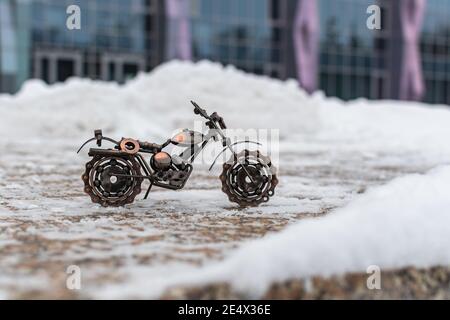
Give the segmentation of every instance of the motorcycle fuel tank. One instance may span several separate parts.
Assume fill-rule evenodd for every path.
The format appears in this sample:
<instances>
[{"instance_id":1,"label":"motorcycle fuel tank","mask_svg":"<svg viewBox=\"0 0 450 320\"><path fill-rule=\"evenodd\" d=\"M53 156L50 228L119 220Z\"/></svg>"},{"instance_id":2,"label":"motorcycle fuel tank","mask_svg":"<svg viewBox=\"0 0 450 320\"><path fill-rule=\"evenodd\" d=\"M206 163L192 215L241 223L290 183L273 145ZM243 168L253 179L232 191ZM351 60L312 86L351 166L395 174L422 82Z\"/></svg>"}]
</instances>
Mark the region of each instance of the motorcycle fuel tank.
<instances>
[{"instance_id":1,"label":"motorcycle fuel tank","mask_svg":"<svg viewBox=\"0 0 450 320\"><path fill-rule=\"evenodd\" d=\"M202 133L186 129L185 129L174 136L171 140L171 141L174 145L185 146L189 146L201 143L204 141L204 136Z\"/></svg>"}]
</instances>

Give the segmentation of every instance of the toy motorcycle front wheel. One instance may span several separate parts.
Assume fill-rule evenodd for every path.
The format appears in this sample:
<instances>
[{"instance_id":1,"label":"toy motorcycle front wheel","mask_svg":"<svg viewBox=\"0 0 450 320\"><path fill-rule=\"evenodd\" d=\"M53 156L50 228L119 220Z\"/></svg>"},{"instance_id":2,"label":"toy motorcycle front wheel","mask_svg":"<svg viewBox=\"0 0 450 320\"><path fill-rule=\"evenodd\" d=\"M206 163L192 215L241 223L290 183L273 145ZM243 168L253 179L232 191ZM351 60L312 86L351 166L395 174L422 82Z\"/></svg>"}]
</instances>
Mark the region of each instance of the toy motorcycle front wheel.
<instances>
[{"instance_id":1,"label":"toy motorcycle front wheel","mask_svg":"<svg viewBox=\"0 0 450 320\"><path fill-rule=\"evenodd\" d=\"M223 170L220 179L222 183L222 191L227 194L230 201L237 203L241 206L256 206L264 202L269 201L270 197L274 195L275 186L279 183L275 173L276 170L268 157L264 156L258 151L253 151L245 150L235 155L230 161L223 165Z\"/></svg>"},{"instance_id":2,"label":"toy motorcycle front wheel","mask_svg":"<svg viewBox=\"0 0 450 320\"><path fill-rule=\"evenodd\" d=\"M140 166L133 156L124 157L112 156L104 156L96 155L90 162L86 163L86 170L82 177L85 185L84 190L91 198L92 202L100 204L105 207L112 206L116 207L125 205L133 202L135 198L141 191L142 178L136 178L130 176L137 176L141 175Z\"/></svg>"}]
</instances>

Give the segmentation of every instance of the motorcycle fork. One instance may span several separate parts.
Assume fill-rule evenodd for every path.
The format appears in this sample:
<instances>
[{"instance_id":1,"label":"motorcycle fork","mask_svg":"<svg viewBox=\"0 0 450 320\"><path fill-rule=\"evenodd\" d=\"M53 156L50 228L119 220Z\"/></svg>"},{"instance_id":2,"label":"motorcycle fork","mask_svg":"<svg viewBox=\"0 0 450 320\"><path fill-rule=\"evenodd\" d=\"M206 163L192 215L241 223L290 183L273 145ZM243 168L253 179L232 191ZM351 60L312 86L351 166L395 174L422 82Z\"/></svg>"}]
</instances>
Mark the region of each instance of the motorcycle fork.
<instances>
[{"instance_id":1,"label":"motorcycle fork","mask_svg":"<svg viewBox=\"0 0 450 320\"><path fill-rule=\"evenodd\" d=\"M192 146L181 153L180 155L183 159L188 160L192 163L198 155L206 146L208 144L212 137L209 133L206 139L202 142L201 146L195 145ZM245 167L244 164L242 167L244 171L247 175L251 182L254 184L255 182L253 178ZM236 153L230 145L231 144L227 143L226 146L232 153L235 158L238 157ZM227 139L223 134L222 135L223 139ZM187 155L184 153L188 152L188 154Z\"/></svg>"},{"instance_id":2,"label":"motorcycle fork","mask_svg":"<svg viewBox=\"0 0 450 320\"><path fill-rule=\"evenodd\" d=\"M205 139L200 146L198 145L191 145L193 146L187 148L179 155L183 160L188 161L191 163L193 162L200 153L206 146L209 142L210 138L209 139Z\"/></svg>"}]
</instances>

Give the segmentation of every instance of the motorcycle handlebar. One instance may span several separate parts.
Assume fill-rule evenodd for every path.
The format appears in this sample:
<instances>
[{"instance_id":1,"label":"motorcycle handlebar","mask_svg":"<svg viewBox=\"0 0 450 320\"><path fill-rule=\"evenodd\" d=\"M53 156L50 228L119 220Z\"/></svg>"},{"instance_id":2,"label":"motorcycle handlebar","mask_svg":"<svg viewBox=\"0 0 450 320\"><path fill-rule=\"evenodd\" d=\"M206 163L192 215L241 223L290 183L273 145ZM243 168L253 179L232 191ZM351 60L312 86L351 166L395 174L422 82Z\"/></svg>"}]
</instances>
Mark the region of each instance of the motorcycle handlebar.
<instances>
[{"instance_id":1,"label":"motorcycle handlebar","mask_svg":"<svg viewBox=\"0 0 450 320\"><path fill-rule=\"evenodd\" d=\"M206 119L213 122L217 123L221 129L225 129L227 128L224 121L222 117L221 117L215 112L209 116L208 115L206 111L207 110L202 109L196 102L192 101L191 102L194 106L194 113L200 115Z\"/></svg>"},{"instance_id":2,"label":"motorcycle handlebar","mask_svg":"<svg viewBox=\"0 0 450 320\"><path fill-rule=\"evenodd\" d=\"M209 117L206 111L207 110L202 109L198 104L193 101L190 102L194 105L194 113L197 114L198 114L207 119L209 119Z\"/></svg>"},{"instance_id":3,"label":"motorcycle handlebar","mask_svg":"<svg viewBox=\"0 0 450 320\"><path fill-rule=\"evenodd\" d=\"M217 123L218 123L221 129L227 129L227 128L224 121L222 117L220 116L215 112L211 115L211 120L212 120Z\"/></svg>"}]
</instances>

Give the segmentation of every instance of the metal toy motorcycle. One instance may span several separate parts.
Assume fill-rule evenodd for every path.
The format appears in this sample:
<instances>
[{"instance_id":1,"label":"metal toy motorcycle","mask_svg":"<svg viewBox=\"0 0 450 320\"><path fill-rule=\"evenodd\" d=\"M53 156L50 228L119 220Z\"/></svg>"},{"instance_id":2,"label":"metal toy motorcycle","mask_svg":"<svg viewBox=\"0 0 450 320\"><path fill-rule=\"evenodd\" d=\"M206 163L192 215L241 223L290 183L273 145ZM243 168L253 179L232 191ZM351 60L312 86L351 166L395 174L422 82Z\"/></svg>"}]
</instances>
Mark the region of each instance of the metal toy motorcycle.
<instances>
[{"instance_id":1,"label":"metal toy motorcycle","mask_svg":"<svg viewBox=\"0 0 450 320\"><path fill-rule=\"evenodd\" d=\"M233 152L230 160L224 163L220 179L222 183L222 191L227 194L230 201L237 203L241 206L255 206L268 201L270 197L274 195L274 190L278 182L275 168L268 157L260 154L259 150L255 151L244 150L238 153L233 149L237 144L261 144L248 140L231 143L222 130L226 128L224 120L215 112L210 115L191 100L194 107L194 113L206 119L206 125L210 130L205 134L185 129L161 145L128 138L123 138L119 141L103 136L101 130L95 130L93 138L86 141L80 148L78 152L87 144L95 141L100 148L103 140L116 144L113 149L90 148L88 155L93 159L87 163L82 178L84 185L84 190L90 197L93 202L106 206L121 206L132 203L141 190L142 180L149 180L149 185L144 198L146 200L153 185L172 190L178 190L184 187L193 170L193 162L205 146L212 140L216 141L221 140L224 149L219 153L209 169L211 170L220 155L227 150ZM162 150L171 144L185 148L180 154L170 154ZM149 162L144 159L143 154L151 155Z\"/></svg>"}]
</instances>

